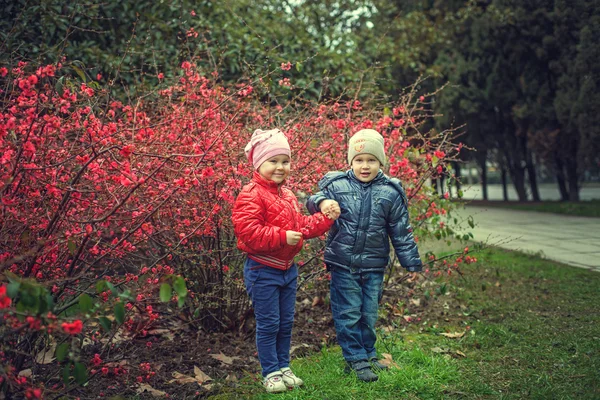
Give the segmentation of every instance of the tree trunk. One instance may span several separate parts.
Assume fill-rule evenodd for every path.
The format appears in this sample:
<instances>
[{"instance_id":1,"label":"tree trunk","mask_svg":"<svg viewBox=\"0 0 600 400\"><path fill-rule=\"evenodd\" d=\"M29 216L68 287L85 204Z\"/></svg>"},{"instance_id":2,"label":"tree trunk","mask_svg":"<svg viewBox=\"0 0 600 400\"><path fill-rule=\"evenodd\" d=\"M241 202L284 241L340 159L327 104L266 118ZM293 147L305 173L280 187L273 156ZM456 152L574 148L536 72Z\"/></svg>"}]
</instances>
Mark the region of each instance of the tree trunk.
<instances>
[{"instance_id":1,"label":"tree trunk","mask_svg":"<svg viewBox=\"0 0 600 400\"><path fill-rule=\"evenodd\" d=\"M570 159L566 161L566 169L569 188L569 201L579 201L579 177L577 173L577 163L576 159Z\"/></svg>"},{"instance_id":2,"label":"tree trunk","mask_svg":"<svg viewBox=\"0 0 600 400\"><path fill-rule=\"evenodd\" d=\"M504 157L512 182L517 194L519 201L524 202L528 201L527 194L525 184L525 168L521 164L522 159L518 157L514 158L510 151L505 148L504 151Z\"/></svg>"},{"instance_id":3,"label":"tree trunk","mask_svg":"<svg viewBox=\"0 0 600 400\"><path fill-rule=\"evenodd\" d=\"M457 193L461 190L461 178L462 180L461 171L461 166L460 162L453 162L453 167L455 171L455 181ZM452 196L452 193L450 193L450 196Z\"/></svg>"},{"instance_id":4,"label":"tree trunk","mask_svg":"<svg viewBox=\"0 0 600 400\"><path fill-rule=\"evenodd\" d=\"M480 178L482 190L482 194L483 200L488 200L487 174L486 158L485 156L483 157L478 157L478 161L480 168Z\"/></svg>"},{"instance_id":5,"label":"tree trunk","mask_svg":"<svg viewBox=\"0 0 600 400\"><path fill-rule=\"evenodd\" d=\"M503 165L501 168L501 178L503 194L503 199L506 203L507 202L509 201L508 193L507 180L507 173L506 169Z\"/></svg>"},{"instance_id":6,"label":"tree trunk","mask_svg":"<svg viewBox=\"0 0 600 400\"><path fill-rule=\"evenodd\" d=\"M569 195L568 197L568 192L566 184L566 181L564 173L564 166L559 154L555 154L555 159L556 178L561 198L561 201L568 201Z\"/></svg>"},{"instance_id":7,"label":"tree trunk","mask_svg":"<svg viewBox=\"0 0 600 400\"><path fill-rule=\"evenodd\" d=\"M536 170L533 160L532 156L531 151L528 150L526 156L526 165L533 201L540 202L540 197L537 183Z\"/></svg>"},{"instance_id":8,"label":"tree trunk","mask_svg":"<svg viewBox=\"0 0 600 400\"><path fill-rule=\"evenodd\" d=\"M511 179L515 188L519 201L524 202L528 201L525 182L525 169L521 167L512 167L511 170Z\"/></svg>"}]
</instances>

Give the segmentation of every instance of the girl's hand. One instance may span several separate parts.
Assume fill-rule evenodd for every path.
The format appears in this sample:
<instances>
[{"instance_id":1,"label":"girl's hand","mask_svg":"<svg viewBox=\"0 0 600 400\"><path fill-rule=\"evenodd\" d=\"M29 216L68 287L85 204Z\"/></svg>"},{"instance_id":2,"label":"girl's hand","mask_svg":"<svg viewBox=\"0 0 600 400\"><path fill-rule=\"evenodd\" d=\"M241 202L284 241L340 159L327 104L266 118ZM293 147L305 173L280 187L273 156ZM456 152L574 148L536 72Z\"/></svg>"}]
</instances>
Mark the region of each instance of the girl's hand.
<instances>
[{"instance_id":1,"label":"girl's hand","mask_svg":"<svg viewBox=\"0 0 600 400\"><path fill-rule=\"evenodd\" d=\"M286 241L288 245L293 246L299 243L303 236L302 233L294 231L288 230L290 231L286 231Z\"/></svg>"}]
</instances>

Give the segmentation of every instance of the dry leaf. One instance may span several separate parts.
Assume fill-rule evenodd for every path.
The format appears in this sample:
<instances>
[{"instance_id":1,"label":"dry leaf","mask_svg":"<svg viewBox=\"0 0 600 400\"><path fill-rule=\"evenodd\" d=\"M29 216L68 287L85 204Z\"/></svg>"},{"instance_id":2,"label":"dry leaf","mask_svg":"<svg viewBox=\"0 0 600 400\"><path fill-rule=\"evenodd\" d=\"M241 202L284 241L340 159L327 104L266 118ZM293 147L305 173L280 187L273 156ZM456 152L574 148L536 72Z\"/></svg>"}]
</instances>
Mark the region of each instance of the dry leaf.
<instances>
[{"instance_id":1,"label":"dry leaf","mask_svg":"<svg viewBox=\"0 0 600 400\"><path fill-rule=\"evenodd\" d=\"M41 364L48 364L52 363L55 359L54 355L55 353L56 348L56 344L54 341L49 348L41 351L37 354L35 359L36 363Z\"/></svg>"},{"instance_id":2,"label":"dry leaf","mask_svg":"<svg viewBox=\"0 0 600 400\"><path fill-rule=\"evenodd\" d=\"M226 378L225 379L226 382L237 382L238 380L237 376L233 374L228 374Z\"/></svg>"},{"instance_id":3,"label":"dry leaf","mask_svg":"<svg viewBox=\"0 0 600 400\"><path fill-rule=\"evenodd\" d=\"M315 307L319 305L323 305L324 304L324 300L323 298L319 296L315 296L313 299L312 303L312 307Z\"/></svg>"},{"instance_id":4,"label":"dry leaf","mask_svg":"<svg viewBox=\"0 0 600 400\"><path fill-rule=\"evenodd\" d=\"M104 364L104 366L113 368L116 367L122 367L129 364L127 360L121 360L117 362L109 362Z\"/></svg>"},{"instance_id":5,"label":"dry leaf","mask_svg":"<svg viewBox=\"0 0 600 400\"><path fill-rule=\"evenodd\" d=\"M395 327L393 326L386 326L382 328L384 332L389 333L391 333L395 331Z\"/></svg>"},{"instance_id":6,"label":"dry leaf","mask_svg":"<svg viewBox=\"0 0 600 400\"><path fill-rule=\"evenodd\" d=\"M456 350L456 354L463 357L466 357L466 355L462 352L460 350Z\"/></svg>"},{"instance_id":7,"label":"dry leaf","mask_svg":"<svg viewBox=\"0 0 600 400\"><path fill-rule=\"evenodd\" d=\"M212 381L212 378L199 369L197 366L194 366L194 370L195 378L200 382L198 383L203 384L205 382Z\"/></svg>"},{"instance_id":8,"label":"dry leaf","mask_svg":"<svg viewBox=\"0 0 600 400\"><path fill-rule=\"evenodd\" d=\"M420 306L421 299L419 298L411 298L410 301L410 303L417 307Z\"/></svg>"},{"instance_id":9,"label":"dry leaf","mask_svg":"<svg viewBox=\"0 0 600 400\"><path fill-rule=\"evenodd\" d=\"M501 285L499 281L498 280L495 284L496 287L500 287Z\"/></svg>"},{"instance_id":10,"label":"dry leaf","mask_svg":"<svg viewBox=\"0 0 600 400\"><path fill-rule=\"evenodd\" d=\"M196 378L186 375L183 374L176 371L172 373L173 379L167 382L170 384L174 382L178 383L179 384L196 383L198 382Z\"/></svg>"},{"instance_id":11,"label":"dry leaf","mask_svg":"<svg viewBox=\"0 0 600 400\"><path fill-rule=\"evenodd\" d=\"M297 350L303 348L310 348L311 346L305 343L302 343L302 344L294 346L292 346L290 350L290 354L292 354Z\"/></svg>"},{"instance_id":12,"label":"dry leaf","mask_svg":"<svg viewBox=\"0 0 600 400\"><path fill-rule=\"evenodd\" d=\"M21 371L20 371L18 375L20 377L22 377L31 378L33 374L31 369L25 369Z\"/></svg>"},{"instance_id":13,"label":"dry leaf","mask_svg":"<svg viewBox=\"0 0 600 400\"><path fill-rule=\"evenodd\" d=\"M150 335L162 336L163 337L167 339L172 341L175 337L173 333L170 329L153 329L146 332Z\"/></svg>"},{"instance_id":14,"label":"dry leaf","mask_svg":"<svg viewBox=\"0 0 600 400\"><path fill-rule=\"evenodd\" d=\"M141 383L135 391L139 394L146 392L146 391L155 397L166 397L167 393L156 389L147 384Z\"/></svg>"},{"instance_id":15,"label":"dry leaf","mask_svg":"<svg viewBox=\"0 0 600 400\"><path fill-rule=\"evenodd\" d=\"M457 332L453 333L441 333L439 334L448 338L461 338L464 336L465 332Z\"/></svg>"},{"instance_id":16,"label":"dry leaf","mask_svg":"<svg viewBox=\"0 0 600 400\"><path fill-rule=\"evenodd\" d=\"M224 364L231 365L235 359L239 359L239 357L231 357L224 355L222 352L218 354L211 354L211 358L212 357L224 363Z\"/></svg>"},{"instance_id":17,"label":"dry leaf","mask_svg":"<svg viewBox=\"0 0 600 400\"><path fill-rule=\"evenodd\" d=\"M387 353L382 353L383 359L379 360L380 363L390 368L393 368L400 369L400 366L396 363L393 360L392 355Z\"/></svg>"},{"instance_id":18,"label":"dry leaf","mask_svg":"<svg viewBox=\"0 0 600 400\"><path fill-rule=\"evenodd\" d=\"M444 349L439 347L433 347L431 350L432 352L442 354L448 353L449 351L448 349Z\"/></svg>"},{"instance_id":19,"label":"dry leaf","mask_svg":"<svg viewBox=\"0 0 600 400\"><path fill-rule=\"evenodd\" d=\"M174 382L179 384L196 383L201 386L204 382L212 381L212 378L199 369L197 366L194 366L194 372L195 376L193 377L180 373L176 371L172 373L174 379L167 382L170 384Z\"/></svg>"}]
</instances>

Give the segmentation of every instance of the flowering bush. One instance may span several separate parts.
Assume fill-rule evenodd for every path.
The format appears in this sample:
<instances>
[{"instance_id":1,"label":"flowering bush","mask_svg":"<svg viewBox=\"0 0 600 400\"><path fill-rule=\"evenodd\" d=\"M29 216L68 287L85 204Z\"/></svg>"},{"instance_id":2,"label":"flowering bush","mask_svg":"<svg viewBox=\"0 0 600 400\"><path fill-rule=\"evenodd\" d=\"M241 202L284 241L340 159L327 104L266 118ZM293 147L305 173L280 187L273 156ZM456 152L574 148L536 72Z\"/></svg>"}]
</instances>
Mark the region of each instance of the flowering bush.
<instances>
[{"instance_id":1,"label":"flowering bush","mask_svg":"<svg viewBox=\"0 0 600 400\"><path fill-rule=\"evenodd\" d=\"M375 128L385 135L390 174L403 180L409 198L417 237L450 235L451 228L438 222L449 207L448 200L433 195L427 184L460 149L447 139L453 132L420 131L432 117L426 103L433 94L417 97L416 84L391 104L363 104L357 100L341 100L315 104L295 99L284 104L265 104L260 85L245 84L226 88L216 83L217 73L204 74L186 60L176 83L163 82L157 91L126 104L116 101L97 81L72 77L68 65L31 66L25 63L0 69L3 88L0 109L0 267L6 277L0 288L0 311L4 317L1 378L10 390L37 394L42 388L25 385L16 373L33 362L22 354L33 354L41 348L52 348L63 369L64 384L89 380L82 342L70 340L84 335L93 343L111 346L100 338L119 329L122 336L144 335L150 327L165 323L171 312L161 318L152 304L158 296L168 310L177 304L192 325L208 330L239 328L249 307L240 276L243 257L237 250L229 217L237 193L252 173L242 151L254 129L278 126L288 135L293 153L293 172L288 185L300 195L313 192L319 179L329 170L346 169L346 142L351 134L361 128ZM320 275L321 264L307 261L319 259L320 243L302 253L300 261ZM87 362L97 372L102 363L100 352ZM290 78L285 78L284 98L289 98ZM281 64L281 70L290 71L291 63Z\"/></svg>"}]
</instances>

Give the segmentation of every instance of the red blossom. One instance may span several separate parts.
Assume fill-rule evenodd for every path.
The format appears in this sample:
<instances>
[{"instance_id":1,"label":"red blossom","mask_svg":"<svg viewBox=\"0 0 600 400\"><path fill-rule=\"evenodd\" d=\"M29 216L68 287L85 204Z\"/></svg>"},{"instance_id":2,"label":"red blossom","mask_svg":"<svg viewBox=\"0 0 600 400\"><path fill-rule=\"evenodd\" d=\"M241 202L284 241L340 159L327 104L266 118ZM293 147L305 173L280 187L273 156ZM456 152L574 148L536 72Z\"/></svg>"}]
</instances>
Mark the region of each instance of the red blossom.
<instances>
[{"instance_id":1,"label":"red blossom","mask_svg":"<svg viewBox=\"0 0 600 400\"><path fill-rule=\"evenodd\" d=\"M67 322L62 323L61 326L63 328L64 332L71 335L75 335L81 333L81 332L83 328L83 324L81 320L76 320L72 322L71 323Z\"/></svg>"},{"instance_id":2,"label":"red blossom","mask_svg":"<svg viewBox=\"0 0 600 400\"><path fill-rule=\"evenodd\" d=\"M2 285L4 286L0 286L0 309L4 309L9 308L12 302L11 298L6 295L6 286Z\"/></svg>"}]
</instances>

